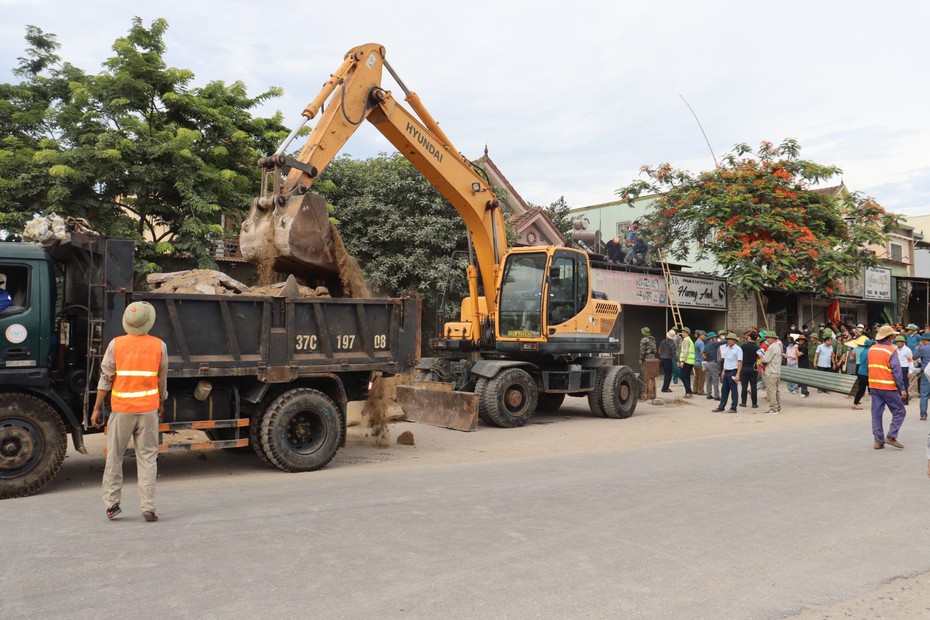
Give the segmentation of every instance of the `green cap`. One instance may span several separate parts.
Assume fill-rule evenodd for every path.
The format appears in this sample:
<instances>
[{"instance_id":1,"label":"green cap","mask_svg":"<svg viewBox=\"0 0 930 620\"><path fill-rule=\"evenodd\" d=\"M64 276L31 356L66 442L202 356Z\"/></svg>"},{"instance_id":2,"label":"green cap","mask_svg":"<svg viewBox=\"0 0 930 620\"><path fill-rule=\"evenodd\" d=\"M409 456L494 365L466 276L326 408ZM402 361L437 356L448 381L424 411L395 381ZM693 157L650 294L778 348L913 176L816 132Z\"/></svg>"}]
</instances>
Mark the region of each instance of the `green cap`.
<instances>
[{"instance_id":1,"label":"green cap","mask_svg":"<svg viewBox=\"0 0 930 620\"><path fill-rule=\"evenodd\" d=\"M727 334L726 339L729 340L738 340L738 338L736 334L731 332Z\"/></svg>"},{"instance_id":2,"label":"green cap","mask_svg":"<svg viewBox=\"0 0 930 620\"><path fill-rule=\"evenodd\" d=\"M715 338L717 337L717 333L713 331L711 331L707 333L707 337L710 338ZM928 338L926 339L930 340L930 332L927 333Z\"/></svg>"},{"instance_id":3,"label":"green cap","mask_svg":"<svg viewBox=\"0 0 930 620\"><path fill-rule=\"evenodd\" d=\"M644 327L641 329L641 333L646 336L651 335L651 331L649 327Z\"/></svg>"},{"instance_id":4,"label":"green cap","mask_svg":"<svg viewBox=\"0 0 930 620\"><path fill-rule=\"evenodd\" d=\"M690 328L684 326L680 328L679 331L682 332L682 331L688 333L690 336L691 332Z\"/></svg>"},{"instance_id":5,"label":"green cap","mask_svg":"<svg viewBox=\"0 0 930 620\"><path fill-rule=\"evenodd\" d=\"M903 335L896 335L893 341L896 342L906 342L906 337Z\"/></svg>"}]
</instances>

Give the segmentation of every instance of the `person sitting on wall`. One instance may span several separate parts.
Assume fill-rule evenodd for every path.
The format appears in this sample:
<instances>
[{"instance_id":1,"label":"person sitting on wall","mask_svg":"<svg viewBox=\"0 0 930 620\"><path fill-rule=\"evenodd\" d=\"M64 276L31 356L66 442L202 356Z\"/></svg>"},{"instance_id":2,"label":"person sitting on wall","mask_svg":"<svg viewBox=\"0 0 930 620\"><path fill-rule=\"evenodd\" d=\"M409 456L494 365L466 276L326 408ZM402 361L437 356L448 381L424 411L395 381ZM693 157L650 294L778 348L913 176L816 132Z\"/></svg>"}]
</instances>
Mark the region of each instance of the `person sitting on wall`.
<instances>
[{"instance_id":1,"label":"person sitting on wall","mask_svg":"<svg viewBox=\"0 0 930 620\"><path fill-rule=\"evenodd\" d=\"M625 244L618 235L606 243L605 247L607 255L607 262L611 264L618 264L624 262L625 254Z\"/></svg>"}]
</instances>

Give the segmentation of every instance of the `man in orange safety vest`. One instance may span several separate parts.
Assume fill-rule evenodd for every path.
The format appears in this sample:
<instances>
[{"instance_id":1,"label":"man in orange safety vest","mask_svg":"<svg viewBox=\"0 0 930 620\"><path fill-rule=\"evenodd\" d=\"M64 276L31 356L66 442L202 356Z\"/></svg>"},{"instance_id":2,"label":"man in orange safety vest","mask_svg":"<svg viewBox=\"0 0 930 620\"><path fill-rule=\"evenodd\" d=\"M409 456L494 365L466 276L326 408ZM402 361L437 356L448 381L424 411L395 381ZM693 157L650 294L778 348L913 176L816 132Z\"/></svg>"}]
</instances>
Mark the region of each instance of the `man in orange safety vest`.
<instances>
[{"instance_id":1,"label":"man in orange safety vest","mask_svg":"<svg viewBox=\"0 0 930 620\"><path fill-rule=\"evenodd\" d=\"M148 522L157 521L154 498L157 467L159 421L167 394L168 355L165 343L160 339L148 334L155 322L155 309L149 302L135 302L126 307L122 322L127 335L115 338L109 344L100 365L100 376L91 422L98 429L102 423L101 408L107 394L111 391L111 409L113 414L108 419L107 459L103 479L103 498L108 519L112 519L121 513L120 503L123 477L123 457L131 436L135 449L140 507L144 519Z\"/></svg>"},{"instance_id":2,"label":"man in orange safety vest","mask_svg":"<svg viewBox=\"0 0 930 620\"><path fill-rule=\"evenodd\" d=\"M875 342L867 353L868 373L868 385L871 390L871 410L874 441L874 450L882 449L887 444L897 448L905 447L896 439L906 414L903 399L907 398L907 385L896 350L890 343L891 337L899 334L889 325L882 325L875 336ZM883 414L886 404L892 414L892 421L886 436L883 426Z\"/></svg>"}]
</instances>

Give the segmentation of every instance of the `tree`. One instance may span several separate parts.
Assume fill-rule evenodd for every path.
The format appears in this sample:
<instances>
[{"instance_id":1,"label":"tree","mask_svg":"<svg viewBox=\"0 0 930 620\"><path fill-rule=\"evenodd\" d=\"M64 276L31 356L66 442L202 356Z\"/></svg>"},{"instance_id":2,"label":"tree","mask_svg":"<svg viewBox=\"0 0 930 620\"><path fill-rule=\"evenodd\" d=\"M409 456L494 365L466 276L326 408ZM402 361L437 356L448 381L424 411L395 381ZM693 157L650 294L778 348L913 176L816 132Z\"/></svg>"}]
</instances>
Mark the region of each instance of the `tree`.
<instances>
[{"instance_id":1,"label":"tree","mask_svg":"<svg viewBox=\"0 0 930 620\"><path fill-rule=\"evenodd\" d=\"M568 238L572 230L572 219L569 214L570 208L563 195L559 199L552 203L547 207L543 207L544 212L548 215L551 220L564 237Z\"/></svg>"},{"instance_id":2,"label":"tree","mask_svg":"<svg viewBox=\"0 0 930 620\"><path fill-rule=\"evenodd\" d=\"M748 145L737 145L715 170L694 174L665 165L641 167L646 180L638 180L616 191L629 203L639 197L656 194L654 207L643 223L652 244L680 261L688 258L689 251L697 246L697 259L713 256L725 275L741 294L747 295L770 287L790 291L810 291L827 296L842 292L842 278L859 276L863 267L877 264L877 258L865 247L869 244L884 243L896 219L871 198L857 192L839 197L815 191L813 186L841 174L841 169L800 159L800 145L790 138L777 147L764 141L754 155Z\"/></svg>"},{"instance_id":3,"label":"tree","mask_svg":"<svg viewBox=\"0 0 930 620\"><path fill-rule=\"evenodd\" d=\"M462 252L453 263L452 252L467 249L466 228L457 212L421 174L399 153L354 161L347 155L334 158L313 188L334 206L333 215L338 222L337 227L349 251L359 262L372 289L392 295L403 290L415 290L429 303L437 298L451 276L456 299L460 299L467 291L465 276L466 258Z\"/></svg>"},{"instance_id":4,"label":"tree","mask_svg":"<svg viewBox=\"0 0 930 620\"><path fill-rule=\"evenodd\" d=\"M146 268L164 254L183 254L196 258L201 267L214 265L208 248L223 235L221 215L240 220L245 207L258 192L260 174L255 164L260 155L273 151L287 133L279 114L271 118L253 118L250 110L281 93L276 87L250 98L243 83L214 81L202 87L193 87L194 73L167 66L164 60L167 21L156 18L148 29L136 17L127 36L117 39L101 73L91 76L59 58L56 37L33 26L27 27L27 49L15 72L21 83L0 85L0 226L12 231L20 230L32 213L56 213L87 218L102 234L134 238Z\"/></svg>"}]
</instances>

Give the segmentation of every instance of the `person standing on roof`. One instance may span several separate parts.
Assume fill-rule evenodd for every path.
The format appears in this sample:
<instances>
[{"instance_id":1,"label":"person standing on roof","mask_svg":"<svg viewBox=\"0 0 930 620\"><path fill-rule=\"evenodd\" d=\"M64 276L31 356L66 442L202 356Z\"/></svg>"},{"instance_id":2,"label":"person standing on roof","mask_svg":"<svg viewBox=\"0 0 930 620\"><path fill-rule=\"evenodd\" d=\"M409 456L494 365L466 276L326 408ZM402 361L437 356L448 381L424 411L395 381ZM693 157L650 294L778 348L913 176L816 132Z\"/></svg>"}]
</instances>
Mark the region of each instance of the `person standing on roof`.
<instances>
[{"instance_id":1,"label":"person standing on roof","mask_svg":"<svg viewBox=\"0 0 930 620\"><path fill-rule=\"evenodd\" d=\"M154 498L157 470L158 440L158 427L167 393L168 358L166 345L162 340L148 334L155 322L155 308L145 301L131 303L124 312L122 323L126 334L110 341L100 365L100 377L90 423L98 429L102 424L101 408L107 394L112 390L111 401L112 415L108 418L107 456L103 479L103 496L107 517L112 520L122 512L120 506L123 475L123 457L131 437L135 448L140 509L146 522L157 521Z\"/></svg>"},{"instance_id":2,"label":"person standing on roof","mask_svg":"<svg viewBox=\"0 0 930 620\"><path fill-rule=\"evenodd\" d=\"M696 359L695 347L691 337L691 331L689 327L681 327L680 334L682 339L681 348L678 360L678 365L680 369L680 375L685 391L684 398L693 398L691 382L691 375Z\"/></svg>"},{"instance_id":3,"label":"person standing on roof","mask_svg":"<svg viewBox=\"0 0 930 620\"><path fill-rule=\"evenodd\" d=\"M883 449L886 444L899 448L905 447L896 439L906 415L903 399L907 398L907 388L896 350L890 343L892 337L899 334L889 325L882 325L875 336L875 342L870 348L867 356L869 385L872 395L871 408L874 449ZM886 404L892 415L892 421L886 436L883 427L883 414Z\"/></svg>"}]
</instances>

